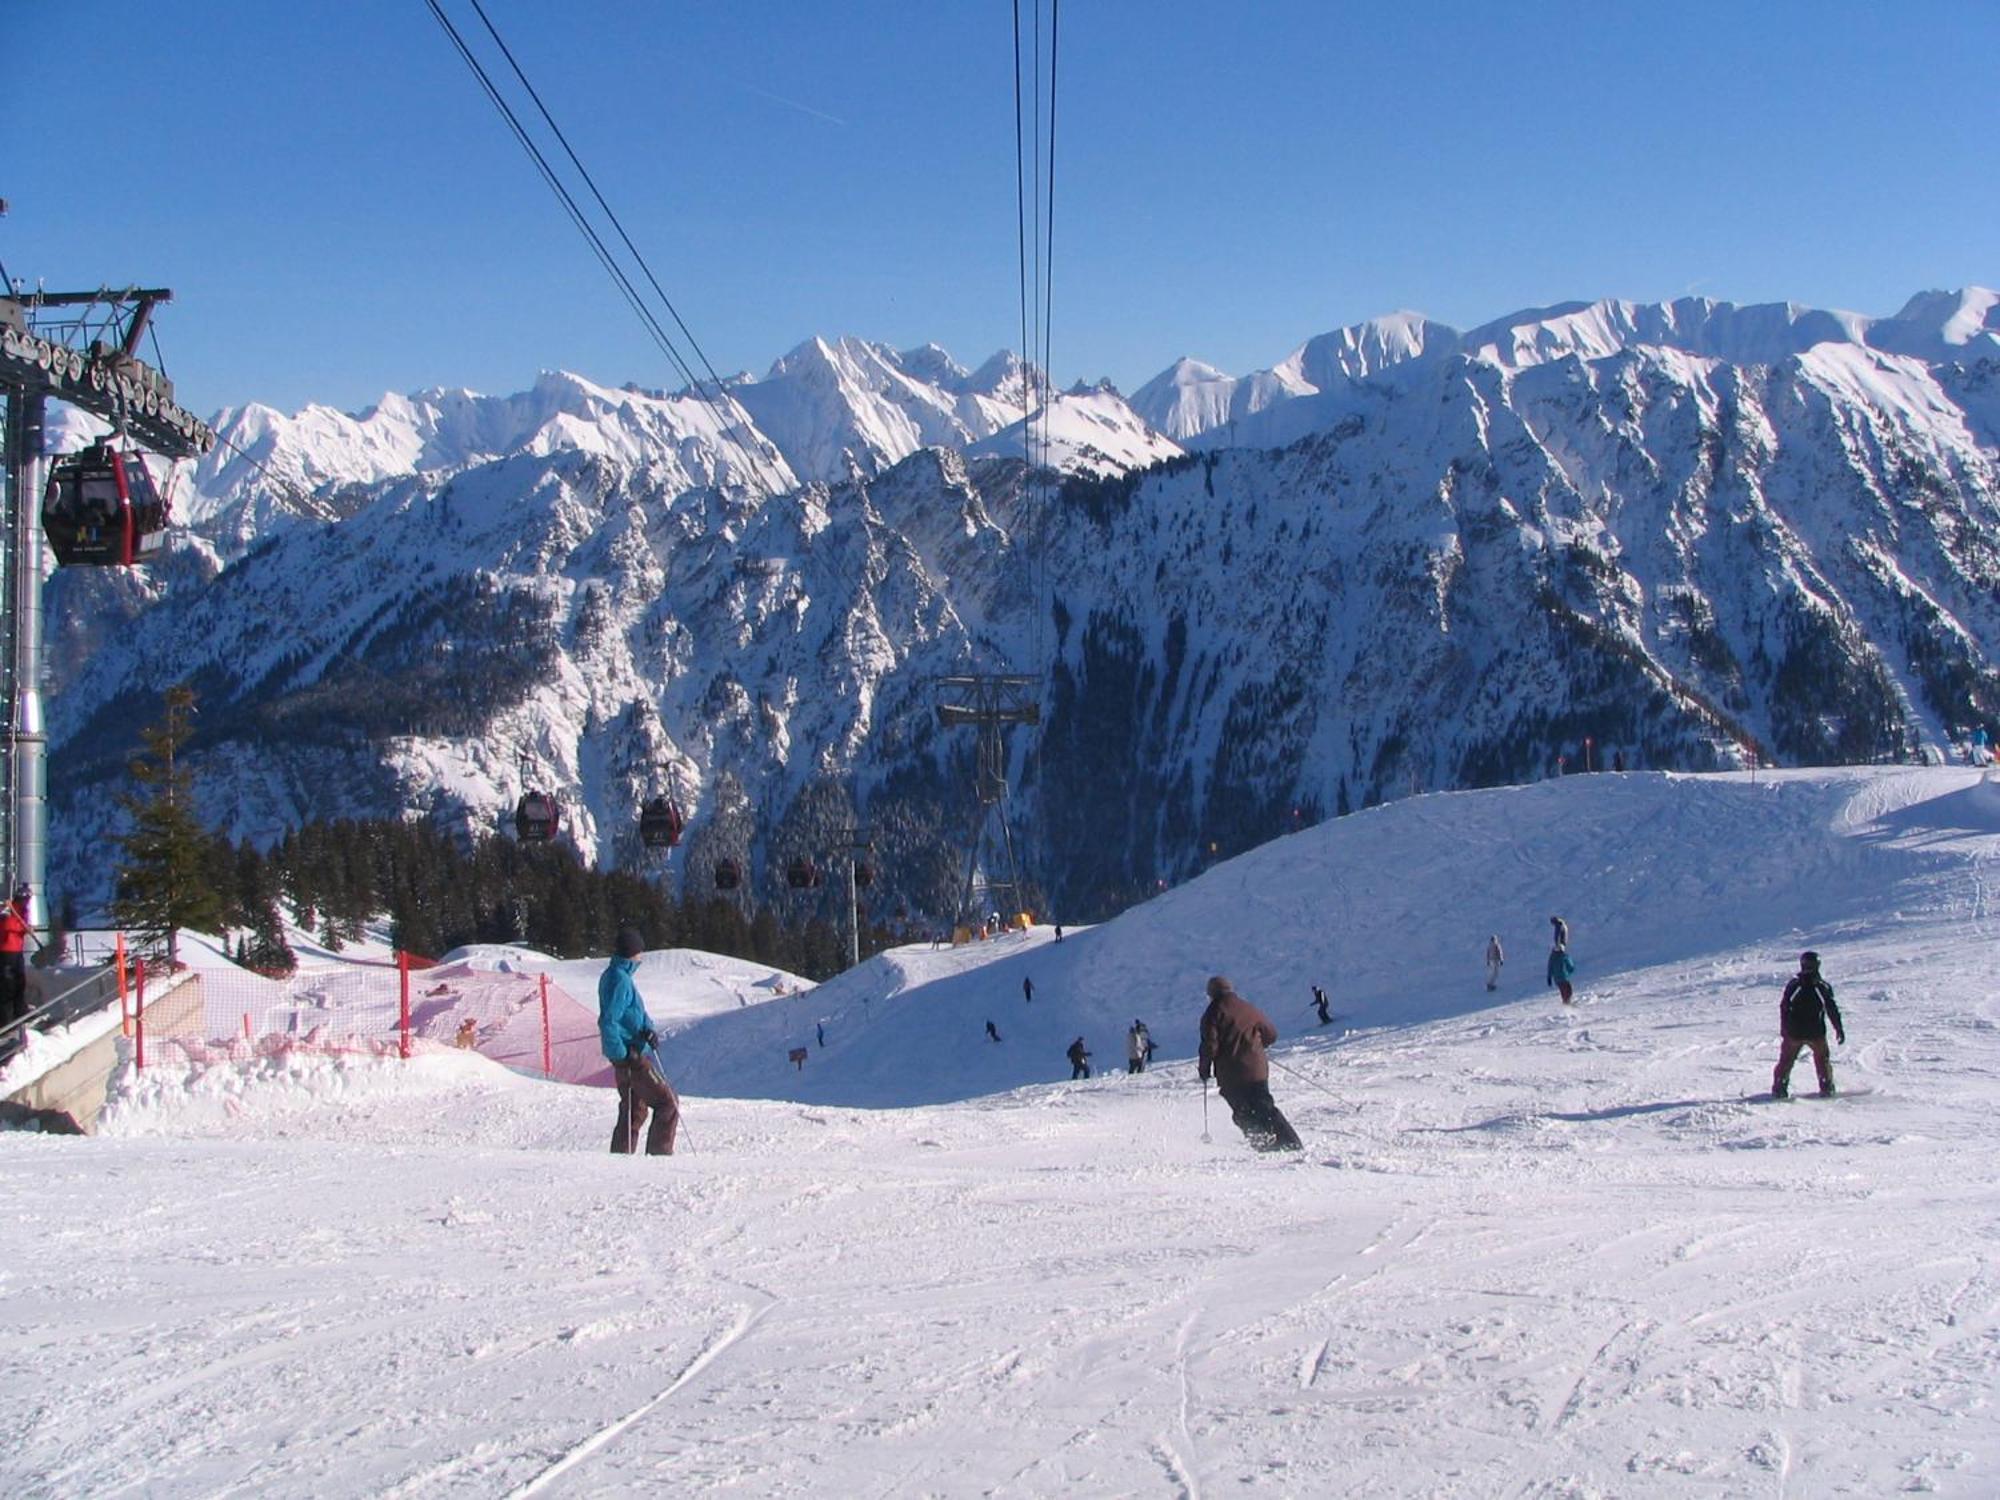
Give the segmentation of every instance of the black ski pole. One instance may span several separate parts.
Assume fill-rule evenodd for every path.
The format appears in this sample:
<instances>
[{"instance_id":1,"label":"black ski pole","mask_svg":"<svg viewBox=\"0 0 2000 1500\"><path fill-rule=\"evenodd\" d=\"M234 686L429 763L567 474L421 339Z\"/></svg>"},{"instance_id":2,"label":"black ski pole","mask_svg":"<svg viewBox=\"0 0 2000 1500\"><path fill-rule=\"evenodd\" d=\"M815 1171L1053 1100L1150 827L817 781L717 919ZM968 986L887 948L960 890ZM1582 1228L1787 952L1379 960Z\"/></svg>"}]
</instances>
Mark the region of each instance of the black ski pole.
<instances>
[{"instance_id":1,"label":"black ski pole","mask_svg":"<svg viewBox=\"0 0 2000 1500\"><path fill-rule=\"evenodd\" d=\"M1360 1104L1356 1101L1345 1100L1323 1085L1267 1055L1267 1061L1274 1067L1303 1082L1356 1111L1360 1110Z\"/></svg>"}]
</instances>

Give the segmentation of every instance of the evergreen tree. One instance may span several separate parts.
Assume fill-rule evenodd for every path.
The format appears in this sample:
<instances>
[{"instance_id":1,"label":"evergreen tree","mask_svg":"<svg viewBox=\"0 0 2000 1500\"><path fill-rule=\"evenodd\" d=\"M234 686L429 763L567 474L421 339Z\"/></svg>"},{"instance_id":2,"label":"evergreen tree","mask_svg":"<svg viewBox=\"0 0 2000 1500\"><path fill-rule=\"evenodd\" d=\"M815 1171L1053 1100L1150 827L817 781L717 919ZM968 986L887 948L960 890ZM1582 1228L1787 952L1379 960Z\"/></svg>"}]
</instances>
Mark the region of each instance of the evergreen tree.
<instances>
[{"instance_id":1,"label":"evergreen tree","mask_svg":"<svg viewBox=\"0 0 2000 1500\"><path fill-rule=\"evenodd\" d=\"M132 819L132 828L117 840L124 856L116 870L118 895L111 908L114 920L134 933L144 951L163 952L170 966L178 967L178 930L184 927L213 932L222 926L227 900L209 879L214 865L212 844L195 819L192 778L180 753L191 735L195 696L191 688L181 684L165 692L163 720L140 731L144 749L128 766L141 791L121 797L120 804Z\"/></svg>"}]
</instances>

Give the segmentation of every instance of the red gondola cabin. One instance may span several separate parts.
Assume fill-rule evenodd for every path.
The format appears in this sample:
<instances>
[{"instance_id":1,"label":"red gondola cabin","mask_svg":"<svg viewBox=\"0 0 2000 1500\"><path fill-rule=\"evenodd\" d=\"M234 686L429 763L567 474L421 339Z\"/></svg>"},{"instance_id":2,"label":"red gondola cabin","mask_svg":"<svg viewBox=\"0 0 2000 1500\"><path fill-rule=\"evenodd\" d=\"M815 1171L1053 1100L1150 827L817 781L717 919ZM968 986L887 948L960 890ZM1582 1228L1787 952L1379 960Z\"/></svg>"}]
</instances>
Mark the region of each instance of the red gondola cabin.
<instances>
[{"instance_id":1,"label":"red gondola cabin","mask_svg":"<svg viewBox=\"0 0 2000 1500\"><path fill-rule=\"evenodd\" d=\"M685 827L684 817L677 805L664 795L652 797L642 806L640 818L640 832L643 846L650 849L672 848L678 845Z\"/></svg>"},{"instance_id":2,"label":"red gondola cabin","mask_svg":"<svg viewBox=\"0 0 2000 1500\"><path fill-rule=\"evenodd\" d=\"M102 440L84 451L54 460L43 500L42 527L59 565L126 566L143 561L160 546L167 521L167 503L139 454L121 452Z\"/></svg>"},{"instance_id":3,"label":"red gondola cabin","mask_svg":"<svg viewBox=\"0 0 2000 1500\"><path fill-rule=\"evenodd\" d=\"M547 843L554 839L559 829L561 814L560 805L555 797L537 790L529 790L519 799L515 814L515 827L518 840L523 843Z\"/></svg>"}]
</instances>

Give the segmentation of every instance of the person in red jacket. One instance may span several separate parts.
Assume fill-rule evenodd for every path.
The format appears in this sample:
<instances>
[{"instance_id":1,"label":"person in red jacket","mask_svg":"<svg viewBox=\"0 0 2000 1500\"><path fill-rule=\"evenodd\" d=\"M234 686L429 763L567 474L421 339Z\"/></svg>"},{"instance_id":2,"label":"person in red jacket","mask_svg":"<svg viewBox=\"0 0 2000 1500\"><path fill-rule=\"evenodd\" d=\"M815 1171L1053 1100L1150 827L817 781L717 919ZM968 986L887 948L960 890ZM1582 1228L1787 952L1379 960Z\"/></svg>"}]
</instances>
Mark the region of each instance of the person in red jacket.
<instances>
[{"instance_id":1,"label":"person in red jacket","mask_svg":"<svg viewBox=\"0 0 2000 1500\"><path fill-rule=\"evenodd\" d=\"M32 930L29 919L30 887L23 883L16 888L11 902L0 914L0 1026L5 1026L23 1018L27 1014L25 955L26 942Z\"/></svg>"},{"instance_id":2,"label":"person in red jacket","mask_svg":"<svg viewBox=\"0 0 2000 1500\"><path fill-rule=\"evenodd\" d=\"M1233 1119L1255 1148L1266 1150L1300 1149L1303 1142L1276 1106L1269 1089L1269 1066L1265 1049L1277 1040L1276 1028L1262 1011L1238 995L1228 979L1220 975L1210 978L1206 986L1210 1002L1201 1019L1198 1072L1205 1083L1213 1073L1219 1093L1231 1109Z\"/></svg>"}]
</instances>

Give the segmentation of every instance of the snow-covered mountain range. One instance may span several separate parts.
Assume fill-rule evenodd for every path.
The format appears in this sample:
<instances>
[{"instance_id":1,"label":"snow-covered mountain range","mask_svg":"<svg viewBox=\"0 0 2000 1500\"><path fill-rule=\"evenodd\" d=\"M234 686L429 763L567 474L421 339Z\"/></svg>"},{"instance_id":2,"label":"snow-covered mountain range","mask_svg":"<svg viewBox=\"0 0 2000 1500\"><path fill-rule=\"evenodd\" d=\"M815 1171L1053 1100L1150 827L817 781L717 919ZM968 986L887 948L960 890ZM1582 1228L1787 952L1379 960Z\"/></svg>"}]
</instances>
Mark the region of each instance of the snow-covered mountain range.
<instances>
[{"instance_id":1,"label":"snow-covered mountain range","mask_svg":"<svg viewBox=\"0 0 2000 1500\"><path fill-rule=\"evenodd\" d=\"M1038 674L1042 726L1012 738L1016 830L1057 911L1096 914L1299 823L1419 789L1489 784L1607 761L1673 766L1873 759L1945 744L2000 715L2000 294L1921 294L1892 317L1709 302L1564 304L1460 332L1406 313L1312 338L1267 370L1236 378L1184 359L1126 400L1104 385L1054 395L1045 410L1052 475L1024 484L1020 403L1045 383L1007 354L970 373L942 351L816 339L722 393L664 395L551 374L513 398L440 391L385 399L365 413L226 411L215 424L226 440L194 475L181 550L149 578L62 578L52 600L57 880L94 890L103 880L87 852L111 824L104 789L164 685L187 678L200 691L202 796L212 816L253 837L306 817L416 810L490 827L530 782L573 802L572 835L590 856L635 861L637 801L674 784L696 820L675 865L697 882L724 852L769 860L827 847L833 829L864 820L879 831L891 898L934 914L947 901L971 808L971 734L938 728L936 677L971 670Z\"/></svg>"}]
</instances>

